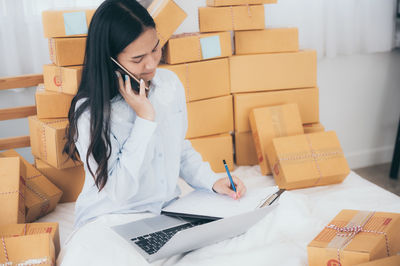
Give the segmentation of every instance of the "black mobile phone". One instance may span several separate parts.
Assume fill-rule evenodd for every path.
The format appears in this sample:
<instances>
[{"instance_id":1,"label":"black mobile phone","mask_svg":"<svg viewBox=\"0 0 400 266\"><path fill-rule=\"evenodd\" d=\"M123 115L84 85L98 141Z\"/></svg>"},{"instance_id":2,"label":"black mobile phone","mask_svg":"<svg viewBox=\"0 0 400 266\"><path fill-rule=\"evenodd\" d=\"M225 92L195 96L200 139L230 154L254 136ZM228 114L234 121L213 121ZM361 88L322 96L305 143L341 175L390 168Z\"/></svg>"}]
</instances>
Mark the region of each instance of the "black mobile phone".
<instances>
[{"instance_id":1,"label":"black mobile phone","mask_svg":"<svg viewBox=\"0 0 400 266\"><path fill-rule=\"evenodd\" d=\"M138 93L139 93L140 87L140 82L138 78L137 78L117 61L117 60L112 57L110 57L111 59L115 64L117 66L116 71L119 71L121 74L123 79L125 79L125 75L128 75L130 78L131 85L132 89ZM146 88L145 88L146 90L148 89Z\"/></svg>"}]
</instances>

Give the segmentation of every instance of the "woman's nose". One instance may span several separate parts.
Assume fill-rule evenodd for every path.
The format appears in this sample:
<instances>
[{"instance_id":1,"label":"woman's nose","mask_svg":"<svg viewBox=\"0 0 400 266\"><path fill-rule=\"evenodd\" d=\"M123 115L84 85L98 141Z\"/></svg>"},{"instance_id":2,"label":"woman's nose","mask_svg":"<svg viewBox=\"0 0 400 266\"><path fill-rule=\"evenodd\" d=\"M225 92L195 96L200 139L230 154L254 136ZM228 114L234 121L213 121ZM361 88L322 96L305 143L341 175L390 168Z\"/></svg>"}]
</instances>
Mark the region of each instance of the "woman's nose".
<instances>
[{"instance_id":1,"label":"woman's nose","mask_svg":"<svg viewBox=\"0 0 400 266\"><path fill-rule=\"evenodd\" d=\"M145 64L145 68L149 70L152 70L156 68L158 63L157 60L156 56L155 55L152 55L148 56L146 61Z\"/></svg>"}]
</instances>

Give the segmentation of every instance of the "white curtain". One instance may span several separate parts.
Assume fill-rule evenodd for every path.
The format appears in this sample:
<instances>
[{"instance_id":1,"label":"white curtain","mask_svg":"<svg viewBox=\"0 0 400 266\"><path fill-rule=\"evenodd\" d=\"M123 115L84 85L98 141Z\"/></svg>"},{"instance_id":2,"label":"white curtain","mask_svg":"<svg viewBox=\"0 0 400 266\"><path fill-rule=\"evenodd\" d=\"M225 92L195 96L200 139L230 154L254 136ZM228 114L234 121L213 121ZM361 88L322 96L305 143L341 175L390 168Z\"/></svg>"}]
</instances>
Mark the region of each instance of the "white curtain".
<instances>
[{"instance_id":1,"label":"white curtain","mask_svg":"<svg viewBox=\"0 0 400 266\"><path fill-rule=\"evenodd\" d=\"M278 0L277 4L265 5L266 17L266 27L299 27L300 48L317 49L319 57L334 57L338 55L348 55L358 53L368 53L390 51L393 47L394 43L396 0ZM41 11L48 9L58 9L78 7L96 7L104 0L0 0L0 76L10 76L31 73L41 73L43 64L50 63L47 42L43 35L41 20ZM175 0L189 15L180 30L193 32L198 31L197 8L205 5L205 0ZM140 0L145 2L151 0Z\"/></svg>"}]
</instances>

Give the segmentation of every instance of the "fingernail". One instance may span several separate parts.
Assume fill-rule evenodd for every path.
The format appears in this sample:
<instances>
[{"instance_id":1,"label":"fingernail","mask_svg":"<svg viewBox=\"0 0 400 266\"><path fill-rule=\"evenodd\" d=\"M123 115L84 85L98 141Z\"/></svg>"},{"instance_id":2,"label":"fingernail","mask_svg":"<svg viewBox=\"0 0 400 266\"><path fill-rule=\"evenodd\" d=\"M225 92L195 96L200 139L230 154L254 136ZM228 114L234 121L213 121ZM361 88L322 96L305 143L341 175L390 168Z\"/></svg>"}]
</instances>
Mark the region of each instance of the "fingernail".
<instances>
[{"instance_id":1,"label":"fingernail","mask_svg":"<svg viewBox=\"0 0 400 266\"><path fill-rule=\"evenodd\" d=\"M115 73L118 78L121 77L121 73L120 75L119 71L115 71Z\"/></svg>"},{"instance_id":2,"label":"fingernail","mask_svg":"<svg viewBox=\"0 0 400 266\"><path fill-rule=\"evenodd\" d=\"M125 75L125 80L128 81L129 81L129 76L127 75Z\"/></svg>"},{"instance_id":3,"label":"fingernail","mask_svg":"<svg viewBox=\"0 0 400 266\"><path fill-rule=\"evenodd\" d=\"M144 82L144 80L142 79L140 79L140 84L143 84Z\"/></svg>"}]
</instances>

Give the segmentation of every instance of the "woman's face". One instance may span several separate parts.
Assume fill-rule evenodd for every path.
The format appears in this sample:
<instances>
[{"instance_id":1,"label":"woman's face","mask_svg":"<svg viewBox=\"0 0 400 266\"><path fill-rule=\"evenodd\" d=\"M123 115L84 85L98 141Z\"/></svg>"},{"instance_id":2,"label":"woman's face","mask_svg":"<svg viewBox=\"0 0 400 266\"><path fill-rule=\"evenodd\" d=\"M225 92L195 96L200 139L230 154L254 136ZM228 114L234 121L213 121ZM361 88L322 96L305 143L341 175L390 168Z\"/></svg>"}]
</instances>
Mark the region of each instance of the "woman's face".
<instances>
[{"instance_id":1,"label":"woman's face","mask_svg":"<svg viewBox=\"0 0 400 266\"><path fill-rule=\"evenodd\" d=\"M136 76L136 77L145 81L150 81L154 77L156 69L160 61L161 57L161 48L159 44L159 39L158 39L156 30L153 28L148 28L135 40L131 43L117 56L117 60L128 70Z\"/></svg>"}]
</instances>

